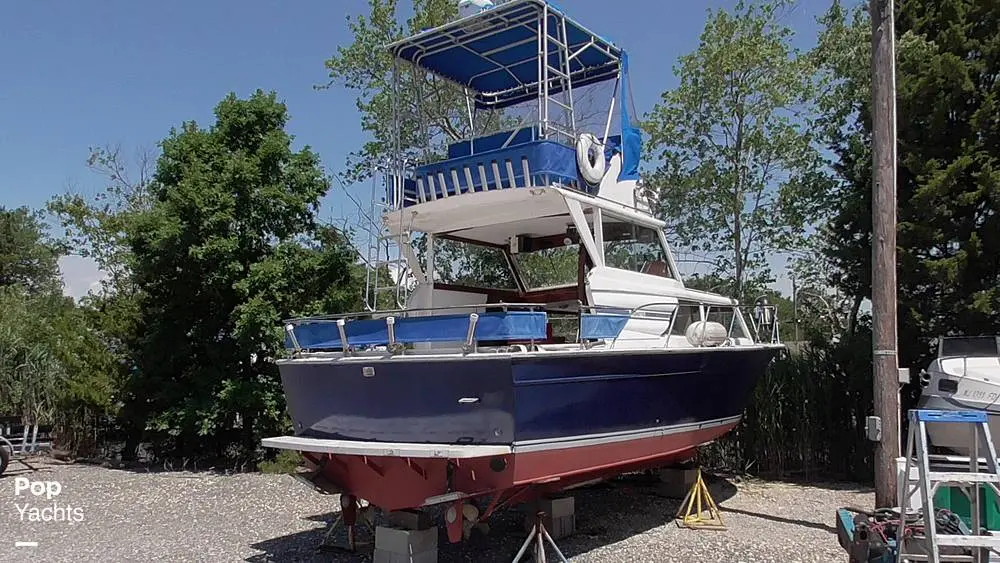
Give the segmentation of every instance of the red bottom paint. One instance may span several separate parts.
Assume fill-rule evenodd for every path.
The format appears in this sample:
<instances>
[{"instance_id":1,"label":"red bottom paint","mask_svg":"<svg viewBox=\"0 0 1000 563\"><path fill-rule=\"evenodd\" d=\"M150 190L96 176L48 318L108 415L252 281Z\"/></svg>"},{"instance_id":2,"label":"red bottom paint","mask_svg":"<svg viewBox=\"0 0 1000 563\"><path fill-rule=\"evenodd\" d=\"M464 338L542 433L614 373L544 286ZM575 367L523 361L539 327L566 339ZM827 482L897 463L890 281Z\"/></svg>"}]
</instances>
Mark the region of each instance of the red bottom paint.
<instances>
[{"instance_id":1,"label":"red bottom paint","mask_svg":"<svg viewBox=\"0 0 1000 563\"><path fill-rule=\"evenodd\" d=\"M577 484L639 470L654 468L691 459L697 446L723 435L734 427L733 424L661 436L595 445L564 448L469 459L431 459L388 457L353 456L304 452L304 456L316 467L322 467L321 475L344 492L365 500L385 510L415 508L454 499L433 499L451 492L460 492L471 497L517 495L519 501L558 491Z\"/></svg>"}]
</instances>

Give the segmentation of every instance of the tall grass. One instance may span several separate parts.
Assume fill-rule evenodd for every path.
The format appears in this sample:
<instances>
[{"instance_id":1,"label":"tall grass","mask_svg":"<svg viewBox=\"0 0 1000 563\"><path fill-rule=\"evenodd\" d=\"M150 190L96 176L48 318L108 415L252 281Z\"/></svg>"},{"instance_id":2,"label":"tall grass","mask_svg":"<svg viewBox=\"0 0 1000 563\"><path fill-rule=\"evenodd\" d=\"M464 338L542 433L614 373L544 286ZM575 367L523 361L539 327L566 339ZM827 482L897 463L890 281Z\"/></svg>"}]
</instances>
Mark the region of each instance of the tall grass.
<instances>
[{"instance_id":1,"label":"tall grass","mask_svg":"<svg viewBox=\"0 0 1000 563\"><path fill-rule=\"evenodd\" d=\"M699 462L708 467L772 477L825 477L867 482L872 478L872 447L864 435L865 416L871 414L872 390L870 334L862 332L837 343L817 341L774 361L758 384L740 425L723 438L701 450Z\"/></svg>"}]
</instances>

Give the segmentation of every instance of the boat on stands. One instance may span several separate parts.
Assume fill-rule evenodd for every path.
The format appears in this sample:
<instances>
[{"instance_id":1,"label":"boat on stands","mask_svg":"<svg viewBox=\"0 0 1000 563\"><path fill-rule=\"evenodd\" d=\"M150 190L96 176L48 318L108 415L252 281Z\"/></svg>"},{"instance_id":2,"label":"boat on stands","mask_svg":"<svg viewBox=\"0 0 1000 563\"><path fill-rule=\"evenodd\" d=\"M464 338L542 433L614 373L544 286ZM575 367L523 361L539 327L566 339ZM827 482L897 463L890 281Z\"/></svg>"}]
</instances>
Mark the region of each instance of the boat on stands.
<instances>
[{"instance_id":1,"label":"boat on stands","mask_svg":"<svg viewBox=\"0 0 1000 563\"><path fill-rule=\"evenodd\" d=\"M424 148L412 123L397 117L394 156L384 169L384 204L370 265L369 310L357 314L291 319L286 324L289 357L278 362L294 435L264 439L264 446L301 452L310 465L312 482L340 496L349 525L361 500L387 511L445 505L450 540L462 539L462 513L484 519L500 507L629 472L660 467L694 458L696 448L725 434L739 422L759 378L781 349L773 307L759 303L746 307L729 297L687 288L639 173L642 142L631 104L628 55L622 48L588 29L545 0L514 0L387 45L396 63L398 117L426 97L401 84L447 85L465 96L470 137L445 144L431 132ZM587 89L603 86L608 93L597 128L587 131L581 108ZM492 116L511 128L475 133ZM389 310L379 306L378 295L392 300Z\"/></svg>"},{"instance_id":2,"label":"boat on stands","mask_svg":"<svg viewBox=\"0 0 1000 563\"><path fill-rule=\"evenodd\" d=\"M991 435L995 443L1000 439L1000 336L947 336L939 338L937 356L921 375L922 391L917 403L920 409L955 411L982 411L987 413ZM934 424L928 426L928 436L932 445L962 455L969 455L970 438L968 428L958 428L962 425Z\"/></svg>"}]
</instances>

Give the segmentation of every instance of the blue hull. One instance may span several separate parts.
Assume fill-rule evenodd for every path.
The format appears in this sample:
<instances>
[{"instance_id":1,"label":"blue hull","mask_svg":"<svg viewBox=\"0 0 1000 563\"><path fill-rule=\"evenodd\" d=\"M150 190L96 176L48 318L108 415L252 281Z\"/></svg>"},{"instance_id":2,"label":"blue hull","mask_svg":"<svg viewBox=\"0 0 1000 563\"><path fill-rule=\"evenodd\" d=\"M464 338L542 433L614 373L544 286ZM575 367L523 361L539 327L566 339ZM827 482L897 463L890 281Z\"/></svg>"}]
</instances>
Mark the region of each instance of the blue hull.
<instances>
[{"instance_id":1,"label":"blue hull","mask_svg":"<svg viewBox=\"0 0 1000 563\"><path fill-rule=\"evenodd\" d=\"M357 359L336 362L306 361L282 362L280 369L289 411L298 436L369 441L466 444L504 444L631 431L727 418L742 414L756 383L778 350L774 348L729 349L686 352L670 351L577 352L538 356L471 356L464 358L423 358L409 357ZM374 375L364 376L364 367L374 368Z\"/></svg>"}]
</instances>

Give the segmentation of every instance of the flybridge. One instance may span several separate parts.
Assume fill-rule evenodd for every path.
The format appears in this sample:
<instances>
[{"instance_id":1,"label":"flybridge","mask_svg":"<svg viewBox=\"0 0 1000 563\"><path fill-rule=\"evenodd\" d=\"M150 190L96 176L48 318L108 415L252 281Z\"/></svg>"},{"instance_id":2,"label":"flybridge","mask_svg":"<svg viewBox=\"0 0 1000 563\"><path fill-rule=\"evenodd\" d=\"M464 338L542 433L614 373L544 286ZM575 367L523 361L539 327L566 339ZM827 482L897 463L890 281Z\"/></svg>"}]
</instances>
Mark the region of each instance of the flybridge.
<instances>
[{"instance_id":1,"label":"flybridge","mask_svg":"<svg viewBox=\"0 0 1000 563\"><path fill-rule=\"evenodd\" d=\"M619 47L575 22L551 4L540 0L514 0L489 10L393 43L388 46L393 55L475 92L475 105L482 109L497 109L528 101L534 98L558 94L566 90L618 78L623 52Z\"/></svg>"},{"instance_id":2,"label":"flybridge","mask_svg":"<svg viewBox=\"0 0 1000 563\"><path fill-rule=\"evenodd\" d=\"M637 180L642 139L628 106L628 57L621 48L566 16L562 11L544 0L513 0L484 11L392 43L387 47L398 64L408 64L461 87L466 95L469 138L448 143L446 158L418 158L415 166L403 164L416 148L401 146L402 124L397 122L395 169L387 198L391 208L400 208L465 194L511 188L546 186L566 187L595 194L615 153L623 156L616 180ZM615 80L604 131L582 132L573 93L586 86ZM521 125L505 131L476 131L475 112L503 110L526 105L532 117L520 117ZM610 134L616 105L621 117L621 135ZM416 100L402 101L403 91L397 91L393 102L420 104L424 94L416 92Z\"/></svg>"}]
</instances>

